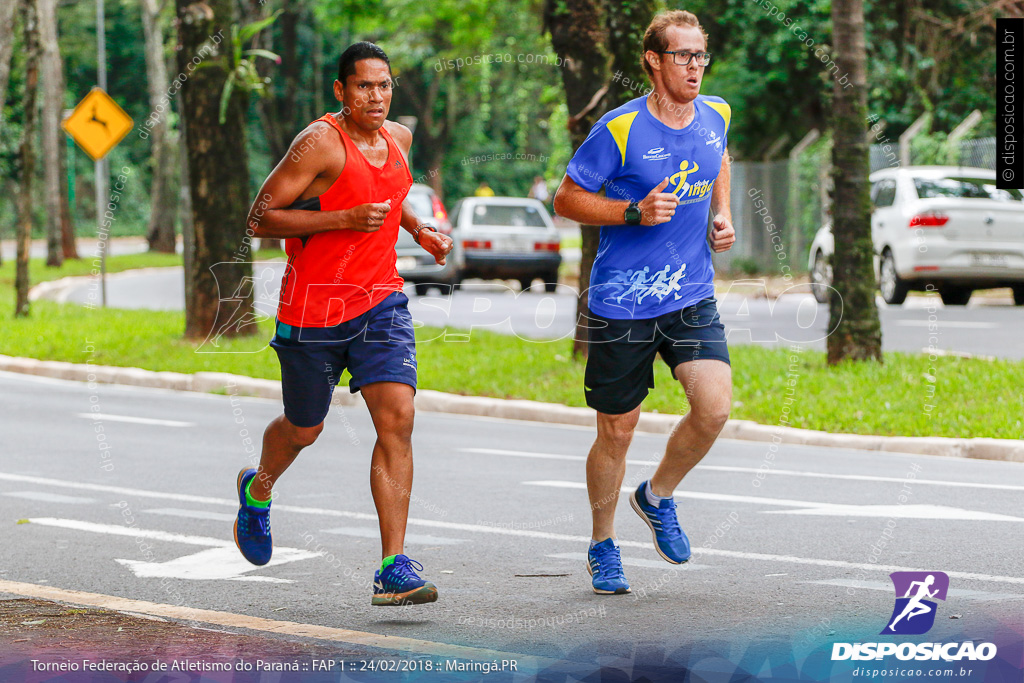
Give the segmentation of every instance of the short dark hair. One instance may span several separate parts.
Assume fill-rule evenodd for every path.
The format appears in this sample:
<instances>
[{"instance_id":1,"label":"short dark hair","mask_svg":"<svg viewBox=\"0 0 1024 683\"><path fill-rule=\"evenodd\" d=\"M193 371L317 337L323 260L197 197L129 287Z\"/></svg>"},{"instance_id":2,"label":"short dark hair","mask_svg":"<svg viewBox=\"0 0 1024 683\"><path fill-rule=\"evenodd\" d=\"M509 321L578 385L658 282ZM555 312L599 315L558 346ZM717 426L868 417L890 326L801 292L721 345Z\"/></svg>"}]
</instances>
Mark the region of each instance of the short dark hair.
<instances>
[{"instance_id":1,"label":"short dark hair","mask_svg":"<svg viewBox=\"0 0 1024 683\"><path fill-rule=\"evenodd\" d=\"M390 61L384 50L374 43L366 41L362 41L349 46L340 56L338 64L338 80L344 85L348 76L355 74L355 66L356 62L367 59L379 59L385 62L390 70Z\"/></svg>"}]
</instances>

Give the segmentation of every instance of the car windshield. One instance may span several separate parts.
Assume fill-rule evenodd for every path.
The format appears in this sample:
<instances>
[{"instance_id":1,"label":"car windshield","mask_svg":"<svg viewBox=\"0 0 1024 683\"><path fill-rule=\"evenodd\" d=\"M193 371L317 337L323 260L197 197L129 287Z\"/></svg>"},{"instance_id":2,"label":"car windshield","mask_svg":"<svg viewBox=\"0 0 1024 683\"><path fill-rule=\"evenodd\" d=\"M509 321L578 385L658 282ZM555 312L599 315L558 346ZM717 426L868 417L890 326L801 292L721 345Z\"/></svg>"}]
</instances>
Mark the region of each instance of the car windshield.
<instances>
[{"instance_id":1,"label":"car windshield","mask_svg":"<svg viewBox=\"0 0 1024 683\"><path fill-rule=\"evenodd\" d=\"M1000 189L996 187L996 181L991 179L965 178L915 178L914 181L918 196L922 199L939 198L967 198L990 199L1002 201L1022 201L1022 194L1020 190L1014 189Z\"/></svg>"},{"instance_id":2,"label":"car windshield","mask_svg":"<svg viewBox=\"0 0 1024 683\"><path fill-rule=\"evenodd\" d=\"M432 205L431 197L429 193L421 191L411 191L407 197L407 201L409 201L414 212L422 219L433 218L434 211Z\"/></svg>"},{"instance_id":3,"label":"car windshield","mask_svg":"<svg viewBox=\"0 0 1024 683\"><path fill-rule=\"evenodd\" d=\"M472 225L484 225L518 227L546 227L546 223L537 207L530 205L515 205L479 204L473 208Z\"/></svg>"}]
</instances>

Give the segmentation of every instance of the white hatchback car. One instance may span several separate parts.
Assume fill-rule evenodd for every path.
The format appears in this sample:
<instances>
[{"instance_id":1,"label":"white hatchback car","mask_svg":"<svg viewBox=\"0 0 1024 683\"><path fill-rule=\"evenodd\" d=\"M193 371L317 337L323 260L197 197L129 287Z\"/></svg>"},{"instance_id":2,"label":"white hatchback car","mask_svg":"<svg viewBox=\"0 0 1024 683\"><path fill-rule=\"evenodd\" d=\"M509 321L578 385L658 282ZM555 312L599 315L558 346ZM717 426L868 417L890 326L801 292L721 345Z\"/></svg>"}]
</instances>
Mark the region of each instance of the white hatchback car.
<instances>
[{"instance_id":1,"label":"white hatchback car","mask_svg":"<svg viewBox=\"0 0 1024 683\"><path fill-rule=\"evenodd\" d=\"M1024 305L1024 194L1019 190L997 189L995 171L978 168L920 166L879 170L870 176L872 206L871 231L876 260L876 273L883 299L890 304L902 304L910 290L937 289L945 305L966 305L974 289L1012 287L1016 305ZM835 245L829 224L819 229L810 249L809 264L814 294L819 301L826 301L832 279L831 260Z\"/></svg>"}]
</instances>

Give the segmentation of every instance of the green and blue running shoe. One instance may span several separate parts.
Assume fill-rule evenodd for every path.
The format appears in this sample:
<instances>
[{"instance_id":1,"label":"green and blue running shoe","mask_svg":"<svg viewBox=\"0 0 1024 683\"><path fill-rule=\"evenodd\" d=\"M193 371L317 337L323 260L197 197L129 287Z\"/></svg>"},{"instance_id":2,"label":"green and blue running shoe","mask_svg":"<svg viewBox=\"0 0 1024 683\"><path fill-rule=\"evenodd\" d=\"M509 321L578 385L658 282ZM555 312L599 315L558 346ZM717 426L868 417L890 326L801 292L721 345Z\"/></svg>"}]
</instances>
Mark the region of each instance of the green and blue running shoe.
<instances>
[{"instance_id":1,"label":"green and blue running shoe","mask_svg":"<svg viewBox=\"0 0 1024 683\"><path fill-rule=\"evenodd\" d=\"M250 499L247 494L248 486L257 474L256 468L242 469L238 476L237 487L240 505L234 527L234 539L239 550L248 561L256 565L265 565L270 561L272 553L272 541L269 514L271 501L264 503Z\"/></svg>"},{"instance_id":2,"label":"green and blue running shoe","mask_svg":"<svg viewBox=\"0 0 1024 683\"><path fill-rule=\"evenodd\" d=\"M372 605L405 605L431 603L438 600L437 588L430 582L424 580L415 572L424 570L422 565L403 554L399 554L385 559L380 570L375 573L373 588Z\"/></svg>"},{"instance_id":3,"label":"green and blue running shoe","mask_svg":"<svg viewBox=\"0 0 1024 683\"><path fill-rule=\"evenodd\" d=\"M595 593L600 594L621 594L630 593L631 589L624 575L619 548L611 537L601 542L593 545L588 552L588 570L592 577L592 586Z\"/></svg>"},{"instance_id":4,"label":"green and blue running shoe","mask_svg":"<svg viewBox=\"0 0 1024 683\"><path fill-rule=\"evenodd\" d=\"M653 536L655 548L662 558L673 564L682 564L690 559L691 551L687 536L681 529L677 519L675 502L671 497L662 499L658 507L651 506L647 499L646 488L649 482L643 482L630 498L631 506L650 528Z\"/></svg>"}]
</instances>

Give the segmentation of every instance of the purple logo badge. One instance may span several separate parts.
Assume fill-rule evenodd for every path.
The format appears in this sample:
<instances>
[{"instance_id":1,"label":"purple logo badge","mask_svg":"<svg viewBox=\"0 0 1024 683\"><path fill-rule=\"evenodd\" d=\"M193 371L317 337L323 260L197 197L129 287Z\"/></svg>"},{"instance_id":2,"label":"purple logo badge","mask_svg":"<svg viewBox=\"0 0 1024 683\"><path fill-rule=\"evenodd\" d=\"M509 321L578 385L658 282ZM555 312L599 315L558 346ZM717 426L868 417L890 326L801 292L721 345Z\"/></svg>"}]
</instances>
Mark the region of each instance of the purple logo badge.
<instances>
[{"instance_id":1,"label":"purple logo badge","mask_svg":"<svg viewBox=\"0 0 1024 683\"><path fill-rule=\"evenodd\" d=\"M945 573L936 571L924 572L895 572L889 575L894 585L896 598L893 612L886 627L880 634L920 635L928 632L934 624L937 605L934 599L945 601L949 585L949 578Z\"/></svg>"}]
</instances>

